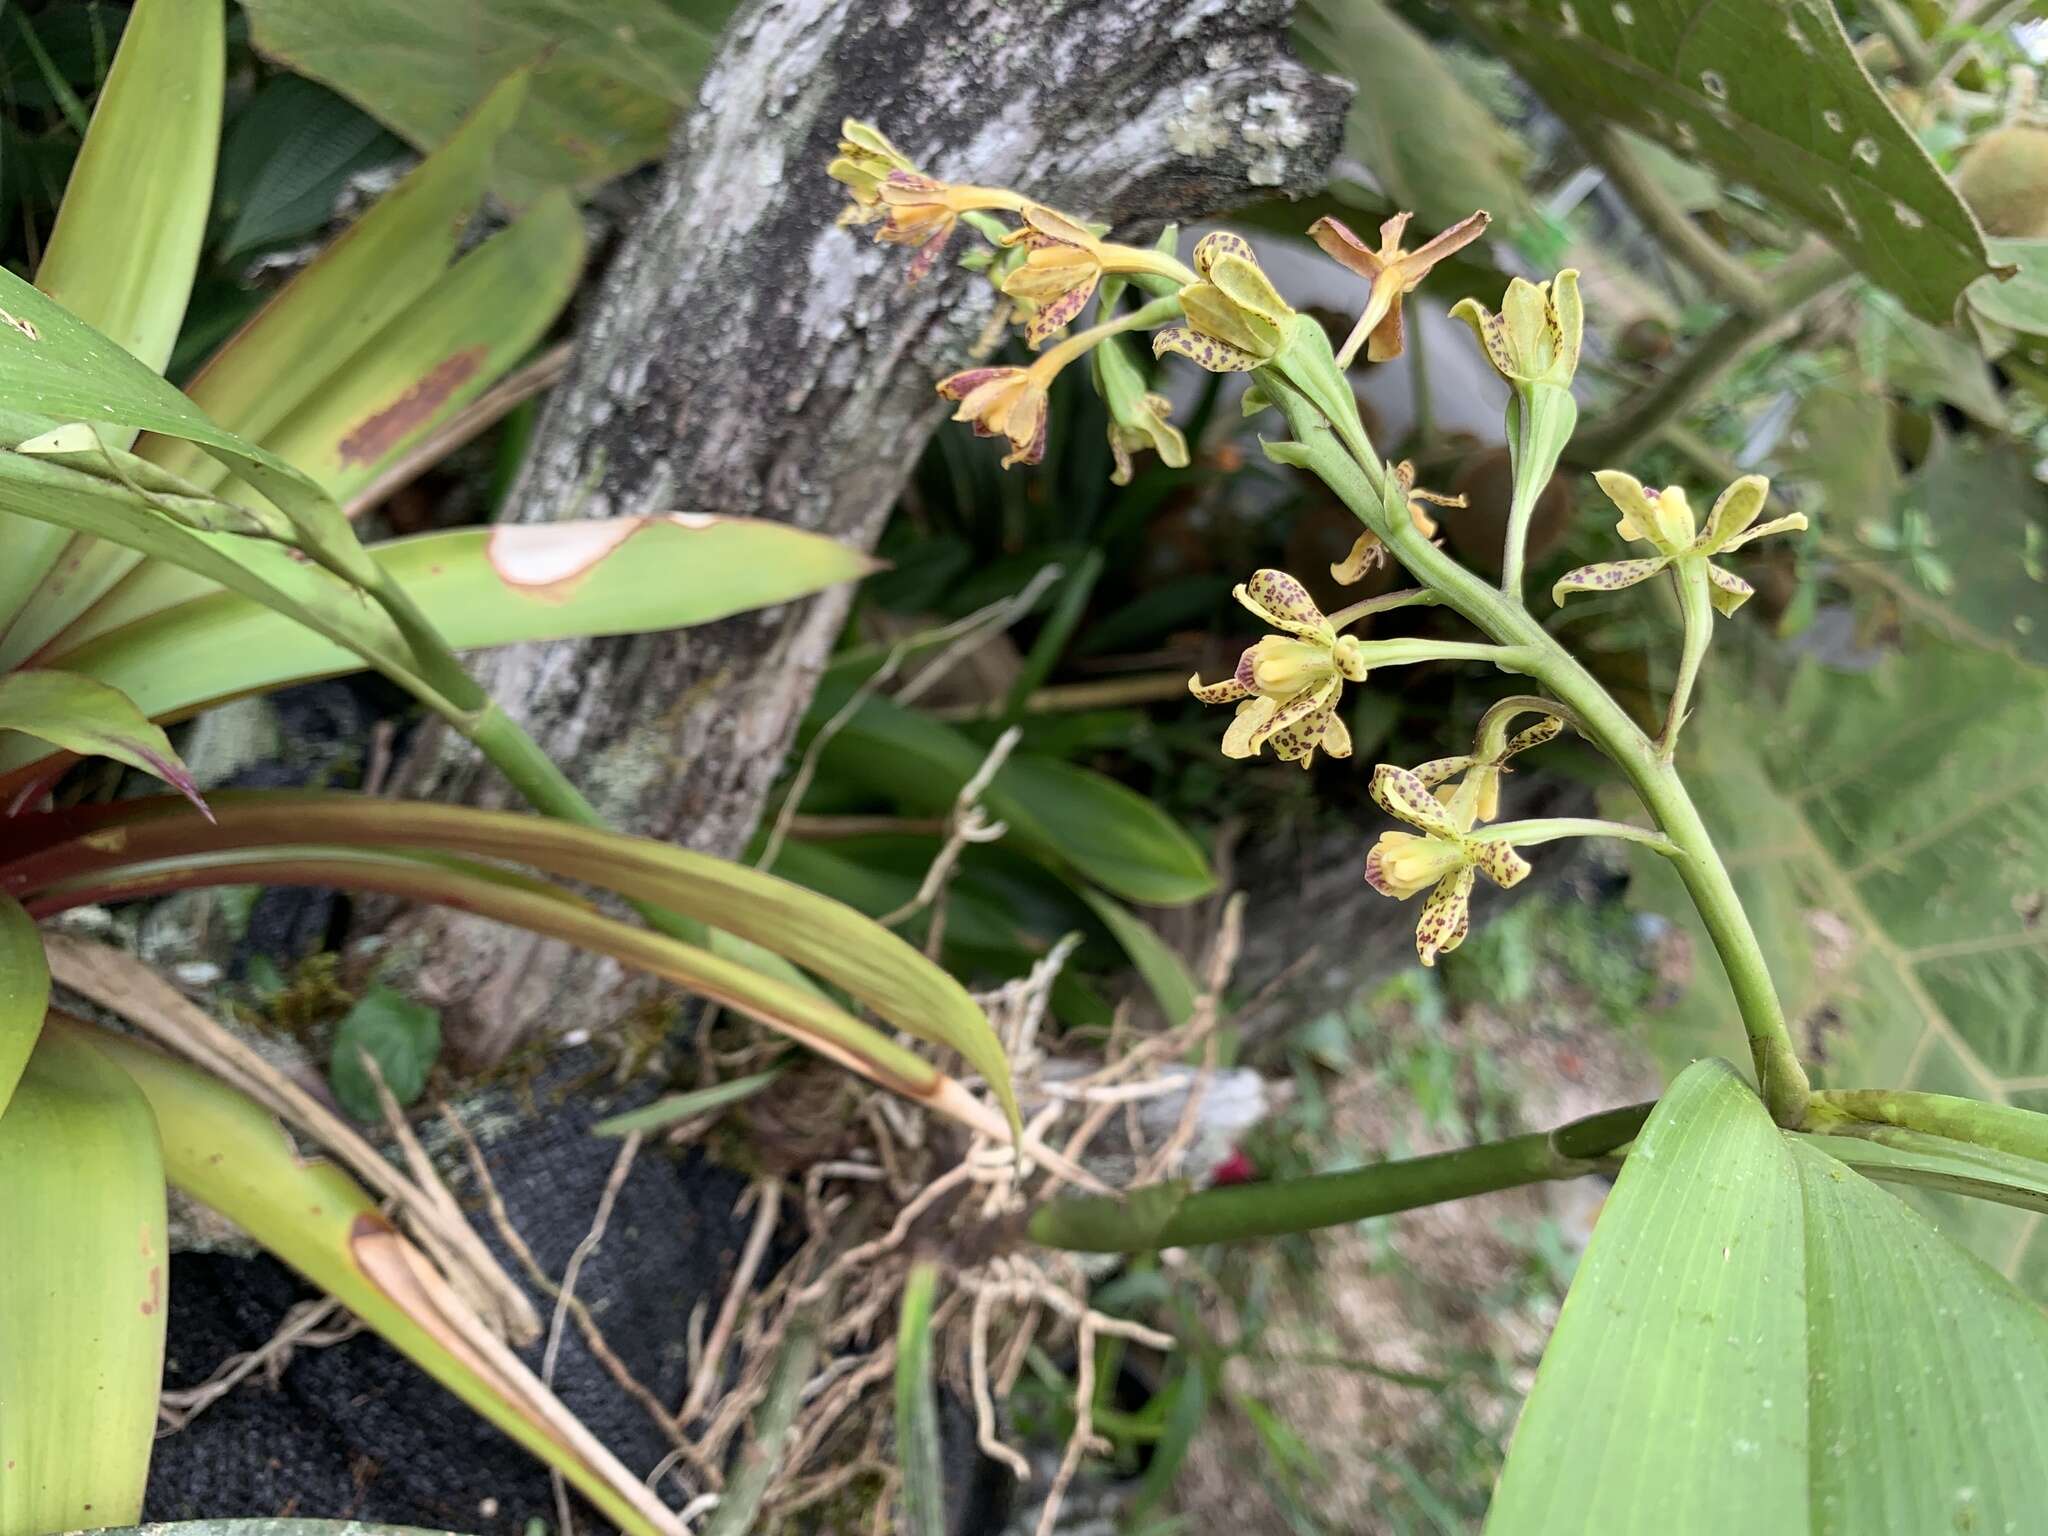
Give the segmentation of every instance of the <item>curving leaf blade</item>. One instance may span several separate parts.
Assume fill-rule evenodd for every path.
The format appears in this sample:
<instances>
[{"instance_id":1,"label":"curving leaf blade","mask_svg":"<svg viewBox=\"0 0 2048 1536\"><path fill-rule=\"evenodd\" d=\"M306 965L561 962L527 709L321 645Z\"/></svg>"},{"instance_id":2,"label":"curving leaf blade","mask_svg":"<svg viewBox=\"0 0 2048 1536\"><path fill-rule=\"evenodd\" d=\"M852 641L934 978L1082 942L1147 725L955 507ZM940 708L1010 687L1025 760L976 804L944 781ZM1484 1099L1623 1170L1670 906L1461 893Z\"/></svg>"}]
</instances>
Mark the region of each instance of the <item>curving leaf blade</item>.
<instances>
[{"instance_id":1,"label":"curving leaf blade","mask_svg":"<svg viewBox=\"0 0 2048 1536\"><path fill-rule=\"evenodd\" d=\"M63 671L27 670L0 675L0 732L18 732L80 756L98 755L115 760L166 781L204 811L205 802L166 734L117 689L86 677Z\"/></svg>"}]
</instances>

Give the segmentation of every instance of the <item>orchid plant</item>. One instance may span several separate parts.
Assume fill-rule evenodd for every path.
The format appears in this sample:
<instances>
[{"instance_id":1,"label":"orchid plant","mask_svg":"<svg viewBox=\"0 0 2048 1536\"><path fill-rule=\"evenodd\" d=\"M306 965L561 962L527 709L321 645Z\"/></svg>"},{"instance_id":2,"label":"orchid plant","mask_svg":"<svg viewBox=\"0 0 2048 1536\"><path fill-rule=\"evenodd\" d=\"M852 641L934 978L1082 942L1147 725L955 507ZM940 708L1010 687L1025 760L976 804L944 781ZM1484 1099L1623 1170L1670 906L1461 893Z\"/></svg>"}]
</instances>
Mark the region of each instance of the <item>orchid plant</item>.
<instances>
[{"instance_id":1,"label":"orchid plant","mask_svg":"<svg viewBox=\"0 0 2048 1536\"><path fill-rule=\"evenodd\" d=\"M1696 1062L1657 1105L1624 1106L1545 1133L1313 1177L1195 1191L1174 1184L1051 1202L1031 1217L1030 1237L1060 1248L1131 1253L1307 1230L1541 1180L1620 1171L1522 1418L1486 1527L1492 1533L1641 1529L1645 1510L1697 1531L2018 1528L2048 1500L2048 1423L2035 1416L1991 1434L1961 1375L2048 1368L2048 1324L2037 1305L1870 1181L1927 1186L2033 1210L2048 1209L2048 1117L1974 1100L1905 1091L1813 1088L1750 917L1682 777L1680 747L1716 619L1738 611L1752 587L1720 561L1760 537L1804 529L1799 513L1766 517L1768 481L1744 474L1719 493L1702 524L1683 485L1653 489L1619 468L1598 471L1622 540L1651 550L1569 571L1550 600L1659 582L1672 589L1683 643L1660 729L1646 731L1546 626L1524 592L1529 520L1573 433L1584 316L1576 271L1510 282L1496 312L1469 297L1454 308L1511 392L1503 425L1514 480L1499 582L1487 581L1443 549L1411 468L1386 460L1368 437L1346 369L1400 355L1403 306L1438 259L1484 234L1480 211L1409 252L1406 213L1386 221L1376 250L1334 219L1318 220L1309 237L1368 284L1348 340L1334 351L1320 323L1290 306L1239 234L1208 233L1182 262L1174 230L1144 249L1018 192L950 184L925 173L870 125L849 121L830 173L853 193L842 222L918 249L914 275L929 271L962 224L988 242L961 263L985 274L1036 359L1025 367L979 366L937 382L961 422L1007 442L1006 467L1042 459L1053 377L1092 352L1120 461L1146 445L1178 464L1188 450L1126 350L1136 335L1211 372L1245 374L1244 414L1278 419L1267 458L1317 475L1358 518L1362 532L1330 571L1341 584L1391 560L1415 585L1326 614L1293 574L1259 569L1235 595L1269 633L1246 648L1228 678L1189 681L1198 700L1235 706L1222 753L1301 763L1352 753L1338 703L1380 668L1438 661L1487 665L1517 684L1484 713L1469 751L1415 765L1375 764L1370 794L1404 828L1381 833L1360 874L1389 899L1422 899L1415 944L1425 966L1466 938L1477 879L1511 888L1530 872L1524 849L1566 837L1622 838L1651 848L1674 865L1718 954L1750 1050L1753 1084L1722 1062ZM1640 819L1499 819L1509 762L1569 729L1606 756L1640 801ZM1471 626L1470 638L1365 638L1347 631L1369 615L1439 604ZM1857 1401L1890 1410L1895 1390L1911 1403L1910 1467L1859 1428ZM1740 1431L1733 1447L1695 1444L1710 1394ZM1924 1373L1892 1341L1940 1337Z\"/></svg>"}]
</instances>

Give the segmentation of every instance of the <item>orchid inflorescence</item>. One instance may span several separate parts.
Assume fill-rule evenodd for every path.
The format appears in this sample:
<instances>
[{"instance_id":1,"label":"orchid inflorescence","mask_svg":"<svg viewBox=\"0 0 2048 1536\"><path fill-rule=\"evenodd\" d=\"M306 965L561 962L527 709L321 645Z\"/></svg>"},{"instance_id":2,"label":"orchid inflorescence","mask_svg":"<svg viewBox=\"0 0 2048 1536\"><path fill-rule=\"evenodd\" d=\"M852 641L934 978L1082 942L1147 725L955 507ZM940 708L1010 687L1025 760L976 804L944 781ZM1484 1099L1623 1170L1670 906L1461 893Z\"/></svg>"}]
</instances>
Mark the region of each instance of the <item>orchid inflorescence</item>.
<instances>
[{"instance_id":1,"label":"orchid inflorescence","mask_svg":"<svg viewBox=\"0 0 2048 1536\"><path fill-rule=\"evenodd\" d=\"M917 248L910 277L924 276L963 224L987 242L960 262L987 275L1034 359L969 368L939 381L938 391L979 434L1007 440L1004 467L1043 459L1053 380L1084 355L1108 409L1117 483L1129 482L1135 454L1150 449L1171 467L1188 463L1188 447L1128 346L1129 333L1151 331L1154 356L1179 355L1212 372L1249 374L1244 414L1278 410L1292 439L1263 443L1269 459L1318 473L1358 516L1364 529L1330 575L1347 586L1383 562L1398 562L1421 583L1325 614L1300 580L1282 570L1257 570L1235 597L1272 632L1243 651L1230 677L1189 686L1202 702L1236 705L1221 748L1232 759L1257 757L1268 745L1286 763L1349 757L1353 744L1339 709L1346 684L1363 685L1376 667L1445 659L1479 660L1536 678L1558 697L1510 696L1486 711L1470 752L1411 767L1377 764L1370 789L1380 807L1414 830L1383 832L1369 854L1364 877L1377 891L1403 901L1428 891L1416 935L1425 965L1463 940L1477 874L1507 888L1530 871L1518 848L1564 836L1609 835L1645 842L1682 861L1695 856L1668 836L1634 824L1577 819L1496 822L1508 759L1558 736L1567 724L1615 758L1671 832L1669 761L1716 612L1732 614L1752 589L1712 560L1766 534L1805 527L1798 514L1759 523L1769 483L1749 474L1723 492L1701 529L1681 487L1652 490L1622 471L1600 470L1597 482L1621 510L1620 536L1651 545L1653 555L1579 567L1557 581L1553 596L1620 589L1669 573L1685 620L1685 644L1664 733L1651 743L1523 608L1522 560L1528 520L1578 421L1573 389L1584 325L1576 271L1542 282L1513 278L1496 313L1468 297L1454 308L1510 391L1505 427L1514 483L1499 589L1481 582L1434 543L1437 523L1425 504L1464 505L1415 487L1413 467L1381 460L1366 436L1346 372L1360 358L1383 363L1404 351L1403 305L1441 260L1482 237L1490 219L1478 211L1409 251L1407 212L1385 220L1374 248L1333 217L1319 219L1307 233L1323 251L1369 284L1350 337L1334 352L1319 323L1289 306L1241 235L1217 231L1200 238L1183 265L1171 227L1152 248L1118 243L1096 225L1010 190L947 182L925 174L871 125L849 121L829 173L852 193L842 223L875 226L876 239ZM1348 626L1396 608L1443 602L1482 629L1495 644L1357 637ZM1538 722L1510 734L1511 721L1534 712ZM1072 330L1092 301L1094 324Z\"/></svg>"}]
</instances>

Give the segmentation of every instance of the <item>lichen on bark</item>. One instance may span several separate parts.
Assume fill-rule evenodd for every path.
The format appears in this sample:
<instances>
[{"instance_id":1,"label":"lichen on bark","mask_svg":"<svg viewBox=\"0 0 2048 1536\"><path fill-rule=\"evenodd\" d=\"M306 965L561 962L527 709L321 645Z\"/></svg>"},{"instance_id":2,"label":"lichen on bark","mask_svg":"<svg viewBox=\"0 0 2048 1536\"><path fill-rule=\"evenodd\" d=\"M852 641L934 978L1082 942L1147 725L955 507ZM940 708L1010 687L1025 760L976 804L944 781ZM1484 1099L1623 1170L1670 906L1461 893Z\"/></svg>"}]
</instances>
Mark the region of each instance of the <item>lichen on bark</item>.
<instances>
[{"instance_id":1,"label":"lichen on bark","mask_svg":"<svg viewBox=\"0 0 2048 1536\"><path fill-rule=\"evenodd\" d=\"M1268 195L1313 191L1338 148L1349 86L1306 70L1286 49L1292 0L884 0L752 0L737 13L643 209L580 324L576 364L550 402L506 516L523 522L684 509L777 518L868 547L941 413L931 382L957 365L989 317L988 285L944 262L922 284L904 285L905 254L833 225L843 196L823 174L843 116L871 119L932 174L1016 186L1133 234ZM743 849L850 603L842 592L672 635L513 648L476 660L479 674L618 826L729 856ZM457 917L418 915L433 936L418 983L455 1012L452 1035L472 1062L492 1061L536 1026L598 1025L622 1011L609 964ZM414 792L502 806L512 794L465 746L431 730L411 752L402 780Z\"/></svg>"}]
</instances>

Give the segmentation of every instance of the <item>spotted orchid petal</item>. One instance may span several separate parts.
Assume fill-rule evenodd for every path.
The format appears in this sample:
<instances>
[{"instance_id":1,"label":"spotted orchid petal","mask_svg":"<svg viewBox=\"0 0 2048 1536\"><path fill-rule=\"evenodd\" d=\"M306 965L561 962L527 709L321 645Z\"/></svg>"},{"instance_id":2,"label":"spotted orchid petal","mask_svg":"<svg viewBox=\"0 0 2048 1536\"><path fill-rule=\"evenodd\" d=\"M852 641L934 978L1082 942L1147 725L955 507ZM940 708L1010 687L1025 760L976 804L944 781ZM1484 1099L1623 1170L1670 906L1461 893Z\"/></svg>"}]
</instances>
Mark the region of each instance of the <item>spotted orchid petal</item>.
<instances>
[{"instance_id":1,"label":"spotted orchid petal","mask_svg":"<svg viewBox=\"0 0 2048 1536\"><path fill-rule=\"evenodd\" d=\"M1470 917L1470 897L1475 880L1474 869L1468 865L1448 876L1437 885L1422 910L1416 931L1417 953L1423 965L1433 967L1437 954L1454 950L1461 944L1469 931Z\"/></svg>"},{"instance_id":2,"label":"spotted orchid petal","mask_svg":"<svg viewBox=\"0 0 2048 1536\"><path fill-rule=\"evenodd\" d=\"M1655 557L1594 564L1568 571L1553 587L1553 601L1561 605L1568 593L1611 591L1623 589L1647 580L1667 567L1673 557L1661 555Z\"/></svg>"},{"instance_id":3,"label":"spotted orchid petal","mask_svg":"<svg viewBox=\"0 0 2048 1536\"><path fill-rule=\"evenodd\" d=\"M1753 525L1767 503L1770 481L1762 475L1748 474L1738 478L1725 488L1716 499L1697 542L1698 552L1712 555L1736 546L1732 542Z\"/></svg>"},{"instance_id":4,"label":"spotted orchid petal","mask_svg":"<svg viewBox=\"0 0 2048 1536\"><path fill-rule=\"evenodd\" d=\"M1810 525L1804 513L1792 513L1746 529L1716 547L1711 553L1730 553L1755 540L1778 533L1803 531Z\"/></svg>"},{"instance_id":5,"label":"spotted orchid petal","mask_svg":"<svg viewBox=\"0 0 2048 1536\"><path fill-rule=\"evenodd\" d=\"M1709 597L1716 611L1725 617L1733 615L1754 593L1754 587L1749 582L1718 566L1708 563L1705 568L1710 585Z\"/></svg>"},{"instance_id":6,"label":"spotted orchid petal","mask_svg":"<svg viewBox=\"0 0 2048 1536\"><path fill-rule=\"evenodd\" d=\"M1262 569L1232 591L1241 605L1272 627L1289 632L1306 640L1317 640L1327 645L1334 642L1334 631L1325 616L1301 583L1285 571Z\"/></svg>"},{"instance_id":7,"label":"spotted orchid petal","mask_svg":"<svg viewBox=\"0 0 2048 1536\"><path fill-rule=\"evenodd\" d=\"M1305 770L1312 766L1313 756L1318 748L1327 749L1332 757L1348 757L1351 749L1348 733L1335 715L1332 698L1301 717L1274 729L1269 739L1277 757L1284 761L1297 761ZM1331 747L1333 727L1340 750Z\"/></svg>"},{"instance_id":8,"label":"spotted orchid petal","mask_svg":"<svg viewBox=\"0 0 2048 1536\"><path fill-rule=\"evenodd\" d=\"M1374 890L1393 899L1406 900L1428 890L1468 862L1462 845L1449 839L1390 830L1380 833L1366 860L1365 879Z\"/></svg>"},{"instance_id":9,"label":"spotted orchid petal","mask_svg":"<svg viewBox=\"0 0 2048 1536\"><path fill-rule=\"evenodd\" d=\"M1320 740L1322 727L1319 717L1330 708L1339 691L1339 684L1333 679L1320 686L1297 694L1279 703L1263 725L1252 732L1252 748L1254 754L1266 743L1284 737L1290 750L1278 754L1284 757L1293 757L1306 747L1311 748ZM1302 730L1313 721L1313 730Z\"/></svg>"},{"instance_id":10,"label":"spotted orchid petal","mask_svg":"<svg viewBox=\"0 0 2048 1536\"><path fill-rule=\"evenodd\" d=\"M1410 771L1427 787L1434 789L1474 767L1478 760L1470 755L1458 755L1431 760L1418 765Z\"/></svg>"},{"instance_id":11,"label":"spotted orchid petal","mask_svg":"<svg viewBox=\"0 0 2048 1536\"><path fill-rule=\"evenodd\" d=\"M1389 551L1378 535L1368 530L1359 535L1345 559L1330 566L1332 579L1343 585L1352 585L1389 559Z\"/></svg>"},{"instance_id":12,"label":"spotted orchid petal","mask_svg":"<svg viewBox=\"0 0 2048 1536\"><path fill-rule=\"evenodd\" d=\"M1509 888L1517 884L1531 872L1531 864L1506 842L1473 842L1470 846L1473 864L1496 884L1504 888Z\"/></svg>"},{"instance_id":13,"label":"spotted orchid petal","mask_svg":"<svg viewBox=\"0 0 2048 1536\"><path fill-rule=\"evenodd\" d=\"M1445 807L1431 791L1431 787L1411 771L1396 765L1383 763L1376 766L1370 786L1371 797L1389 814L1423 831L1447 839L1460 837L1461 830Z\"/></svg>"},{"instance_id":14,"label":"spotted orchid petal","mask_svg":"<svg viewBox=\"0 0 2048 1536\"><path fill-rule=\"evenodd\" d=\"M1171 353L1185 356L1206 370L1217 373L1248 372L1262 365L1264 358L1185 326L1165 327L1154 334L1153 345L1156 357Z\"/></svg>"},{"instance_id":15,"label":"spotted orchid petal","mask_svg":"<svg viewBox=\"0 0 2048 1536\"><path fill-rule=\"evenodd\" d=\"M1310 238L1329 256L1355 274L1370 281L1378 276L1385 267L1379 255L1344 224L1335 218L1323 217L1312 224L1307 232ZM1405 216L1398 216L1405 226Z\"/></svg>"},{"instance_id":16,"label":"spotted orchid petal","mask_svg":"<svg viewBox=\"0 0 2048 1536\"><path fill-rule=\"evenodd\" d=\"M1189 678L1189 689L1193 696L1202 702L1210 704L1231 703L1250 697L1253 691L1235 677L1226 678L1214 683L1204 684L1197 673Z\"/></svg>"},{"instance_id":17,"label":"spotted orchid petal","mask_svg":"<svg viewBox=\"0 0 2048 1536\"><path fill-rule=\"evenodd\" d=\"M1563 719L1555 716L1546 716L1507 739L1500 756L1504 760L1547 743L1560 735L1564 727Z\"/></svg>"},{"instance_id":18,"label":"spotted orchid petal","mask_svg":"<svg viewBox=\"0 0 2048 1536\"><path fill-rule=\"evenodd\" d=\"M1325 712L1321 747L1331 758L1342 759L1352 756L1353 745L1348 726L1332 707Z\"/></svg>"}]
</instances>

